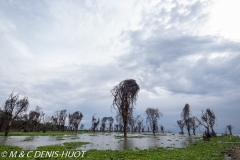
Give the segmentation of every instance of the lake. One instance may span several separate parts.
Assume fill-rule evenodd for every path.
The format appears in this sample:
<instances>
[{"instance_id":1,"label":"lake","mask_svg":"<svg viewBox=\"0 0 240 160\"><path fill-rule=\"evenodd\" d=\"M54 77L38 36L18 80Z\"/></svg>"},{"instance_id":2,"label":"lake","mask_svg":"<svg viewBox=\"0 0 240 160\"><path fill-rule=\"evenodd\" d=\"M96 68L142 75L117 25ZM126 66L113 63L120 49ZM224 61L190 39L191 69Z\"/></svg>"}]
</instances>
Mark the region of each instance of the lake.
<instances>
[{"instance_id":1,"label":"lake","mask_svg":"<svg viewBox=\"0 0 240 160\"><path fill-rule=\"evenodd\" d=\"M2 136L0 138L0 143L13 146L18 146L26 150L33 150L40 146L55 145L63 145L64 142L90 142L90 144L84 145L76 149L83 150L95 149L100 150L105 150L109 149L114 150L137 149L146 149L158 147L177 148L183 148L189 145L201 138L201 135L195 135L197 136L191 135L190 138L187 134L183 135L179 135L178 133L157 134L154 136L151 134L133 134L129 133L127 138L123 138L123 134L117 133L98 133L94 134L78 134L74 135L54 136L10 136L6 137Z\"/></svg>"}]
</instances>

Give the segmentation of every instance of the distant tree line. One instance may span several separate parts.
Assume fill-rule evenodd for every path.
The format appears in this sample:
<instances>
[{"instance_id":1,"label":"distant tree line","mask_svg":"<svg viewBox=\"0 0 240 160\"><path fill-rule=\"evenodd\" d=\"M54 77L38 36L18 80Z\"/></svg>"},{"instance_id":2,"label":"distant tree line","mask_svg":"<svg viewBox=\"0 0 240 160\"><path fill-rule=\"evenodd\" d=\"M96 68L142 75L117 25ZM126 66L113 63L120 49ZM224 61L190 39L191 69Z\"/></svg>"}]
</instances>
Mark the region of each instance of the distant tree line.
<instances>
[{"instance_id":1,"label":"distant tree line","mask_svg":"<svg viewBox=\"0 0 240 160\"><path fill-rule=\"evenodd\" d=\"M136 115L134 111L134 105L136 104L138 93L141 89L134 79L127 79L114 86L111 92L113 97L112 108L116 110L115 120L112 116L106 116L101 119L95 117L95 113L92 117L92 126L88 129L94 132L99 131L103 132L108 131L123 132L124 136L127 136L127 132L137 133L144 132L151 132L154 134L158 132L165 133L165 129L164 126L159 124L159 120L163 115L158 108L147 108L144 115ZM11 127L14 130L27 132L40 131L46 132L47 131L68 131L77 132L80 127L80 130L84 130L84 126L81 122L84 116L80 111L76 111L73 113L67 113L67 110L58 110L51 116L46 116L41 107L36 106L35 110L32 110L27 113L29 102L27 97L20 99L18 94L14 95L13 91L5 102L1 110L0 107L0 131L5 132L5 136L7 136ZM216 122L216 117L214 112L208 108L204 111L202 111L201 117L193 116L190 109L190 105L186 103L180 115L181 119L176 122L180 130L179 134L184 134L184 127L190 137L191 133L196 135L196 129L202 126L205 128L204 136L207 140L212 136L216 136L214 129ZM232 134L233 125L228 125L224 128L227 133ZM68 118L68 126L65 126L66 122ZM144 118L146 119L144 124Z\"/></svg>"}]
</instances>

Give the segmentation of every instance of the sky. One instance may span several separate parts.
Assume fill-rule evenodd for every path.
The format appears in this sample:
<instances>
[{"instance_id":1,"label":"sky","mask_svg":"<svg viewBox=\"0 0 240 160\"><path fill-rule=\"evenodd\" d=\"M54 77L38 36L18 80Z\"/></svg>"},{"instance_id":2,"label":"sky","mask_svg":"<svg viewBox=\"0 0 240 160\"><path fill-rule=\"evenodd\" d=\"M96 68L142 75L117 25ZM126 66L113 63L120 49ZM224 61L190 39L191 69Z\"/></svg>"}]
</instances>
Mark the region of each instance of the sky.
<instances>
[{"instance_id":1,"label":"sky","mask_svg":"<svg viewBox=\"0 0 240 160\"><path fill-rule=\"evenodd\" d=\"M129 1L111 0L94 1L90 0L84 0L80 1L74 0L67 1L61 0L24 1L0 0L0 102L2 106L12 92L28 97L30 104L28 111L34 110L36 106L40 106L47 116L51 116L58 110L66 109L68 114L79 110L84 116L81 123L88 129L91 125L91 119L94 114L98 118L109 116L115 117L116 111L111 108L113 98L110 91L116 85L126 79L135 79L140 88L135 108L135 113L146 117L145 111L148 107L157 108L164 114L158 123L164 126L166 131L180 131L176 126L176 121L181 119L180 115L186 103L190 104L191 114L200 118L202 112L208 108L214 111L217 118L215 129L216 133L224 133L225 125L234 125L233 134L240 134L240 41L239 0L133 0ZM202 127L200 132L205 131Z\"/></svg>"}]
</instances>

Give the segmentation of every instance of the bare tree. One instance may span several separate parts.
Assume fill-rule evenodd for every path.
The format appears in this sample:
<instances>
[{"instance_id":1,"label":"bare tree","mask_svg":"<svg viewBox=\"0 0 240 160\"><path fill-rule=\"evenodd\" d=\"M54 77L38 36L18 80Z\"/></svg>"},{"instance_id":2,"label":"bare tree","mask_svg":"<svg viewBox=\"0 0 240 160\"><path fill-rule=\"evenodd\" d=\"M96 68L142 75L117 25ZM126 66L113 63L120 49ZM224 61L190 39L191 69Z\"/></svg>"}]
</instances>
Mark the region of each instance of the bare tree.
<instances>
[{"instance_id":1,"label":"bare tree","mask_svg":"<svg viewBox=\"0 0 240 160\"><path fill-rule=\"evenodd\" d=\"M121 131L122 133L123 122L122 118L118 113L115 118L117 123L116 125L115 123L115 131L118 131L116 132Z\"/></svg>"},{"instance_id":2,"label":"bare tree","mask_svg":"<svg viewBox=\"0 0 240 160\"><path fill-rule=\"evenodd\" d=\"M232 129L236 128L235 127L231 125L227 125L225 128L225 130L227 133L228 131L231 136L232 134Z\"/></svg>"},{"instance_id":3,"label":"bare tree","mask_svg":"<svg viewBox=\"0 0 240 160\"><path fill-rule=\"evenodd\" d=\"M59 131L59 125L58 127L59 122L58 124L58 118L56 114L54 114L51 118L52 131L55 130Z\"/></svg>"},{"instance_id":4,"label":"bare tree","mask_svg":"<svg viewBox=\"0 0 240 160\"><path fill-rule=\"evenodd\" d=\"M108 117L109 125L109 131L111 132L113 129L112 125L114 121L114 118L112 117Z\"/></svg>"},{"instance_id":5,"label":"bare tree","mask_svg":"<svg viewBox=\"0 0 240 160\"><path fill-rule=\"evenodd\" d=\"M9 130L11 126L14 119L22 112L23 112L27 111L29 104L28 98L26 97L25 97L22 99L17 99L19 98L19 94L14 95L13 92L12 92L9 97L6 101L3 108L3 112L5 115L7 124L6 122L6 125L5 136L7 136L9 132Z\"/></svg>"},{"instance_id":6,"label":"bare tree","mask_svg":"<svg viewBox=\"0 0 240 160\"><path fill-rule=\"evenodd\" d=\"M105 132L106 124L107 119L108 121L108 117L103 117L101 121L101 129L100 130L104 132Z\"/></svg>"},{"instance_id":7,"label":"bare tree","mask_svg":"<svg viewBox=\"0 0 240 160\"><path fill-rule=\"evenodd\" d=\"M74 130L73 119L73 114L69 114L68 117L68 126L67 131L73 131Z\"/></svg>"},{"instance_id":8,"label":"bare tree","mask_svg":"<svg viewBox=\"0 0 240 160\"><path fill-rule=\"evenodd\" d=\"M7 116L0 108L0 132L2 132L5 127L6 129L7 121Z\"/></svg>"},{"instance_id":9,"label":"bare tree","mask_svg":"<svg viewBox=\"0 0 240 160\"><path fill-rule=\"evenodd\" d=\"M186 103L181 114L181 116L184 121L185 125L189 135L190 137L190 128L191 130L190 119L191 114L190 111L190 106L187 102L187 105Z\"/></svg>"},{"instance_id":10,"label":"bare tree","mask_svg":"<svg viewBox=\"0 0 240 160\"><path fill-rule=\"evenodd\" d=\"M43 132L46 132L47 130L47 125L51 124L51 117L50 116L46 116L44 113L43 117L42 122L43 120Z\"/></svg>"},{"instance_id":11,"label":"bare tree","mask_svg":"<svg viewBox=\"0 0 240 160\"><path fill-rule=\"evenodd\" d=\"M184 134L183 130L184 128L184 124L185 126L184 120L179 120L177 121L178 127L179 127L181 131L180 134Z\"/></svg>"},{"instance_id":12,"label":"bare tree","mask_svg":"<svg viewBox=\"0 0 240 160\"><path fill-rule=\"evenodd\" d=\"M58 131L62 130L63 132L65 128L65 123L67 115L67 111L65 110L59 110L61 111L56 111L52 117L52 121L53 129L57 128Z\"/></svg>"},{"instance_id":13,"label":"bare tree","mask_svg":"<svg viewBox=\"0 0 240 160\"><path fill-rule=\"evenodd\" d=\"M58 115L59 121L59 127L62 129L63 133L65 129L64 125L65 127L65 123L67 115L67 111L65 110L61 110Z\"/></svg>"},{"instance_id":14,"label":"bare tree","mask_svg":"<svg viewBox=\"0 0 240 160\"><path fill-rule=\"evenodd\" d=\"M112 107L118 111L121 116L123 120L124 133L124 137L128 136L127 135L127 132L128 116L132 111L134 108L134 104L136 103L138 91L140 90L139 86L136 82L136 81L132 79L128 79L121 82L112 89L111 92L114 98L113 102Z\"/></svg>"},{"instance_id":15,"label":"bare tree","mask_svg":"<svg viewBox=\"0 0 240 160\"><path fill-rule=\"evenodd\" d=\"M161 125L160 128L161 133L164 133L164 126Z\"/></svg>"},{"instance_id":16,"label":"bare tree","mask_svg":"<svg viewBox=\"0 0 240 160\"><path fill-rule=\"evenodd\" d=\"M98 117L98 121L94 116L93 114L92 121L92 127L91 128L94 133L95 133L95 131L100 122L100 119Z\"/></svg>"},{"instance_id":17,"label":"bare tree","mask_svg":"<svg viewBox=\"0 0 240 160\"><path fill-rule=\"evenodd\" d=\"M134 116L132 112L130 115L129 113L128 122L129 126L130 125L132 133L134 131L134 127L140 117L140 115L138 115Z\"/></svg>"},{"instance_id":18,"label":"bare tree","mask_svg":"<svg viewBox=\"0 0 240 160\"><path fill-rule=\"evenodd\" d=\"M197 128L201 125L201 123L199 119L197 117L193 116L194 117L190 117L190 124L192 131L193 129L193 133L195 136L195 132Z\"/></svg>"},{"instance_id":19,"label":"bare tree","mask_svg":"<svg viewBox=\"0 0 240 160\"><path fill-rule=\"evenodd\" d=\"M44 113L43 112L39 106L36 106L35 110L30 111L29 113L28 126L31 132L32 131L38 131L40 130L39 126L40 128L40 122L42 121Z\"/></svg>"},{"instance_id":20,"label":"bare tree","mask_svg":"<svg viewBox=\"0 0 240 160\"><path fill-rule=\"evenodd\" d=\"M84 124L81 124L80 126L80 130L84 130Z\"/></svg>"},{"instance_id":21,"label":"bare tree","mask_svg":"<svg viewBox=\"0 0 240 160\"><path fill-rule=\"evenodd\" d=\"M137 120L137 127L139 134L141 130L144 130L143 122L143 118L139 115L139 118Z\"/></svg>"},{"instance_id":22,"label":"bare tree","mask_svg":"<svg viewBox=\"0 0 240 160\"><path fill-rule=\"evenodd\" d=\"M155 134L156 130L157 132L158 124L158 119L159 119L164 115L157 109L159 108L147 108L145 112L146 112L147 118L146 117L146 122L149 123L150 126L152 130L153 134Z\"/></svg>"},{"instance_id":23,"label":"bare tree","mask_svg":"<svg viewBox=\"0 0 240 160\"><path fill-rule=\"evenodd\" d=\"M75 131L77 132L79 125L83 117L83 114L81 112L77 111L74 113L73 114L73 123Z\"/></svg>"},{"instance_id":24,"label":"bare tree","mask_svg":"<svg viewBox=\"0 0 240 160\"><path fill-rule=\"evenodd\" d=\"M20 113L15 119L12 123L11 129L12 128L18 129L19 132L22 128L23 128L25 124L24 117L24 113Z\"/></svg>"},{"instance_id":25,"label":"bare tree","mask_svg":"<svg viewBox=\"0 0 240 160\"><path fill-rule=\"evenodd\" d=\"M215 124L216 118L216 117L213 111L212 111L208 108L205 113L202 111L201 121L201 125L202 125L206 128L205 135L207 139L212 136L216 136L216 134L213 128ZM211 133L210 131L211 128Z\"/></svg>"},{"instance_id":26,"label":"bare tree","mask_svg":"<svg viewBox=\"0 0 240 160\"><path fill-rule=\"evenodd\" d=\"M79 125L83 117L83 114L81 112L77 111L72 114L69 114L68 118L69 122L68 130L73 130L77 132Z\"/></svg>"}]
</instances>

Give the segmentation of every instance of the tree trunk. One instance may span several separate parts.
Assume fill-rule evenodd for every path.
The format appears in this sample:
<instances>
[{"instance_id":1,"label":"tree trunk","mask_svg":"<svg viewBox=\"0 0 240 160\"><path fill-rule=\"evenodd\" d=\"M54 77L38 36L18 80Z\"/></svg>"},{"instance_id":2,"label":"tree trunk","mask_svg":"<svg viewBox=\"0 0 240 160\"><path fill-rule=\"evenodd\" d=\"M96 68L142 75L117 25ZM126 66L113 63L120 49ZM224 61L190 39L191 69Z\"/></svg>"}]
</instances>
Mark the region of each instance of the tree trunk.
<instances>
[{"instance_id":1,"label":"tree trunk","mask_svg":"<svg viewBox=\"0 0 240 160\"><path fill-rule=\"evenodd\" d=\"M127 122L125 118L124 123L124 137L127 137Z\"/></svg>"},{"instance_id":2,"label":"tree trunk","mask_svg":"<svg viewBox=\"0 0 240 160\"><path fill-rule=\"evenodd\" d=\"M6 127L5 136L8 136L9 130L11 126L12 122L12 118L7 125Z\"/></svg>"},{"instance_id":3,"label":"tree trunk","mask_svg":"<svg viewBox=\"0 0 240 160\"><path fill-rule=\"evenodd\" d=\"M188 127L187 128L189 137L190 135L190 128Z\"/></svg>"}]
</instances>

